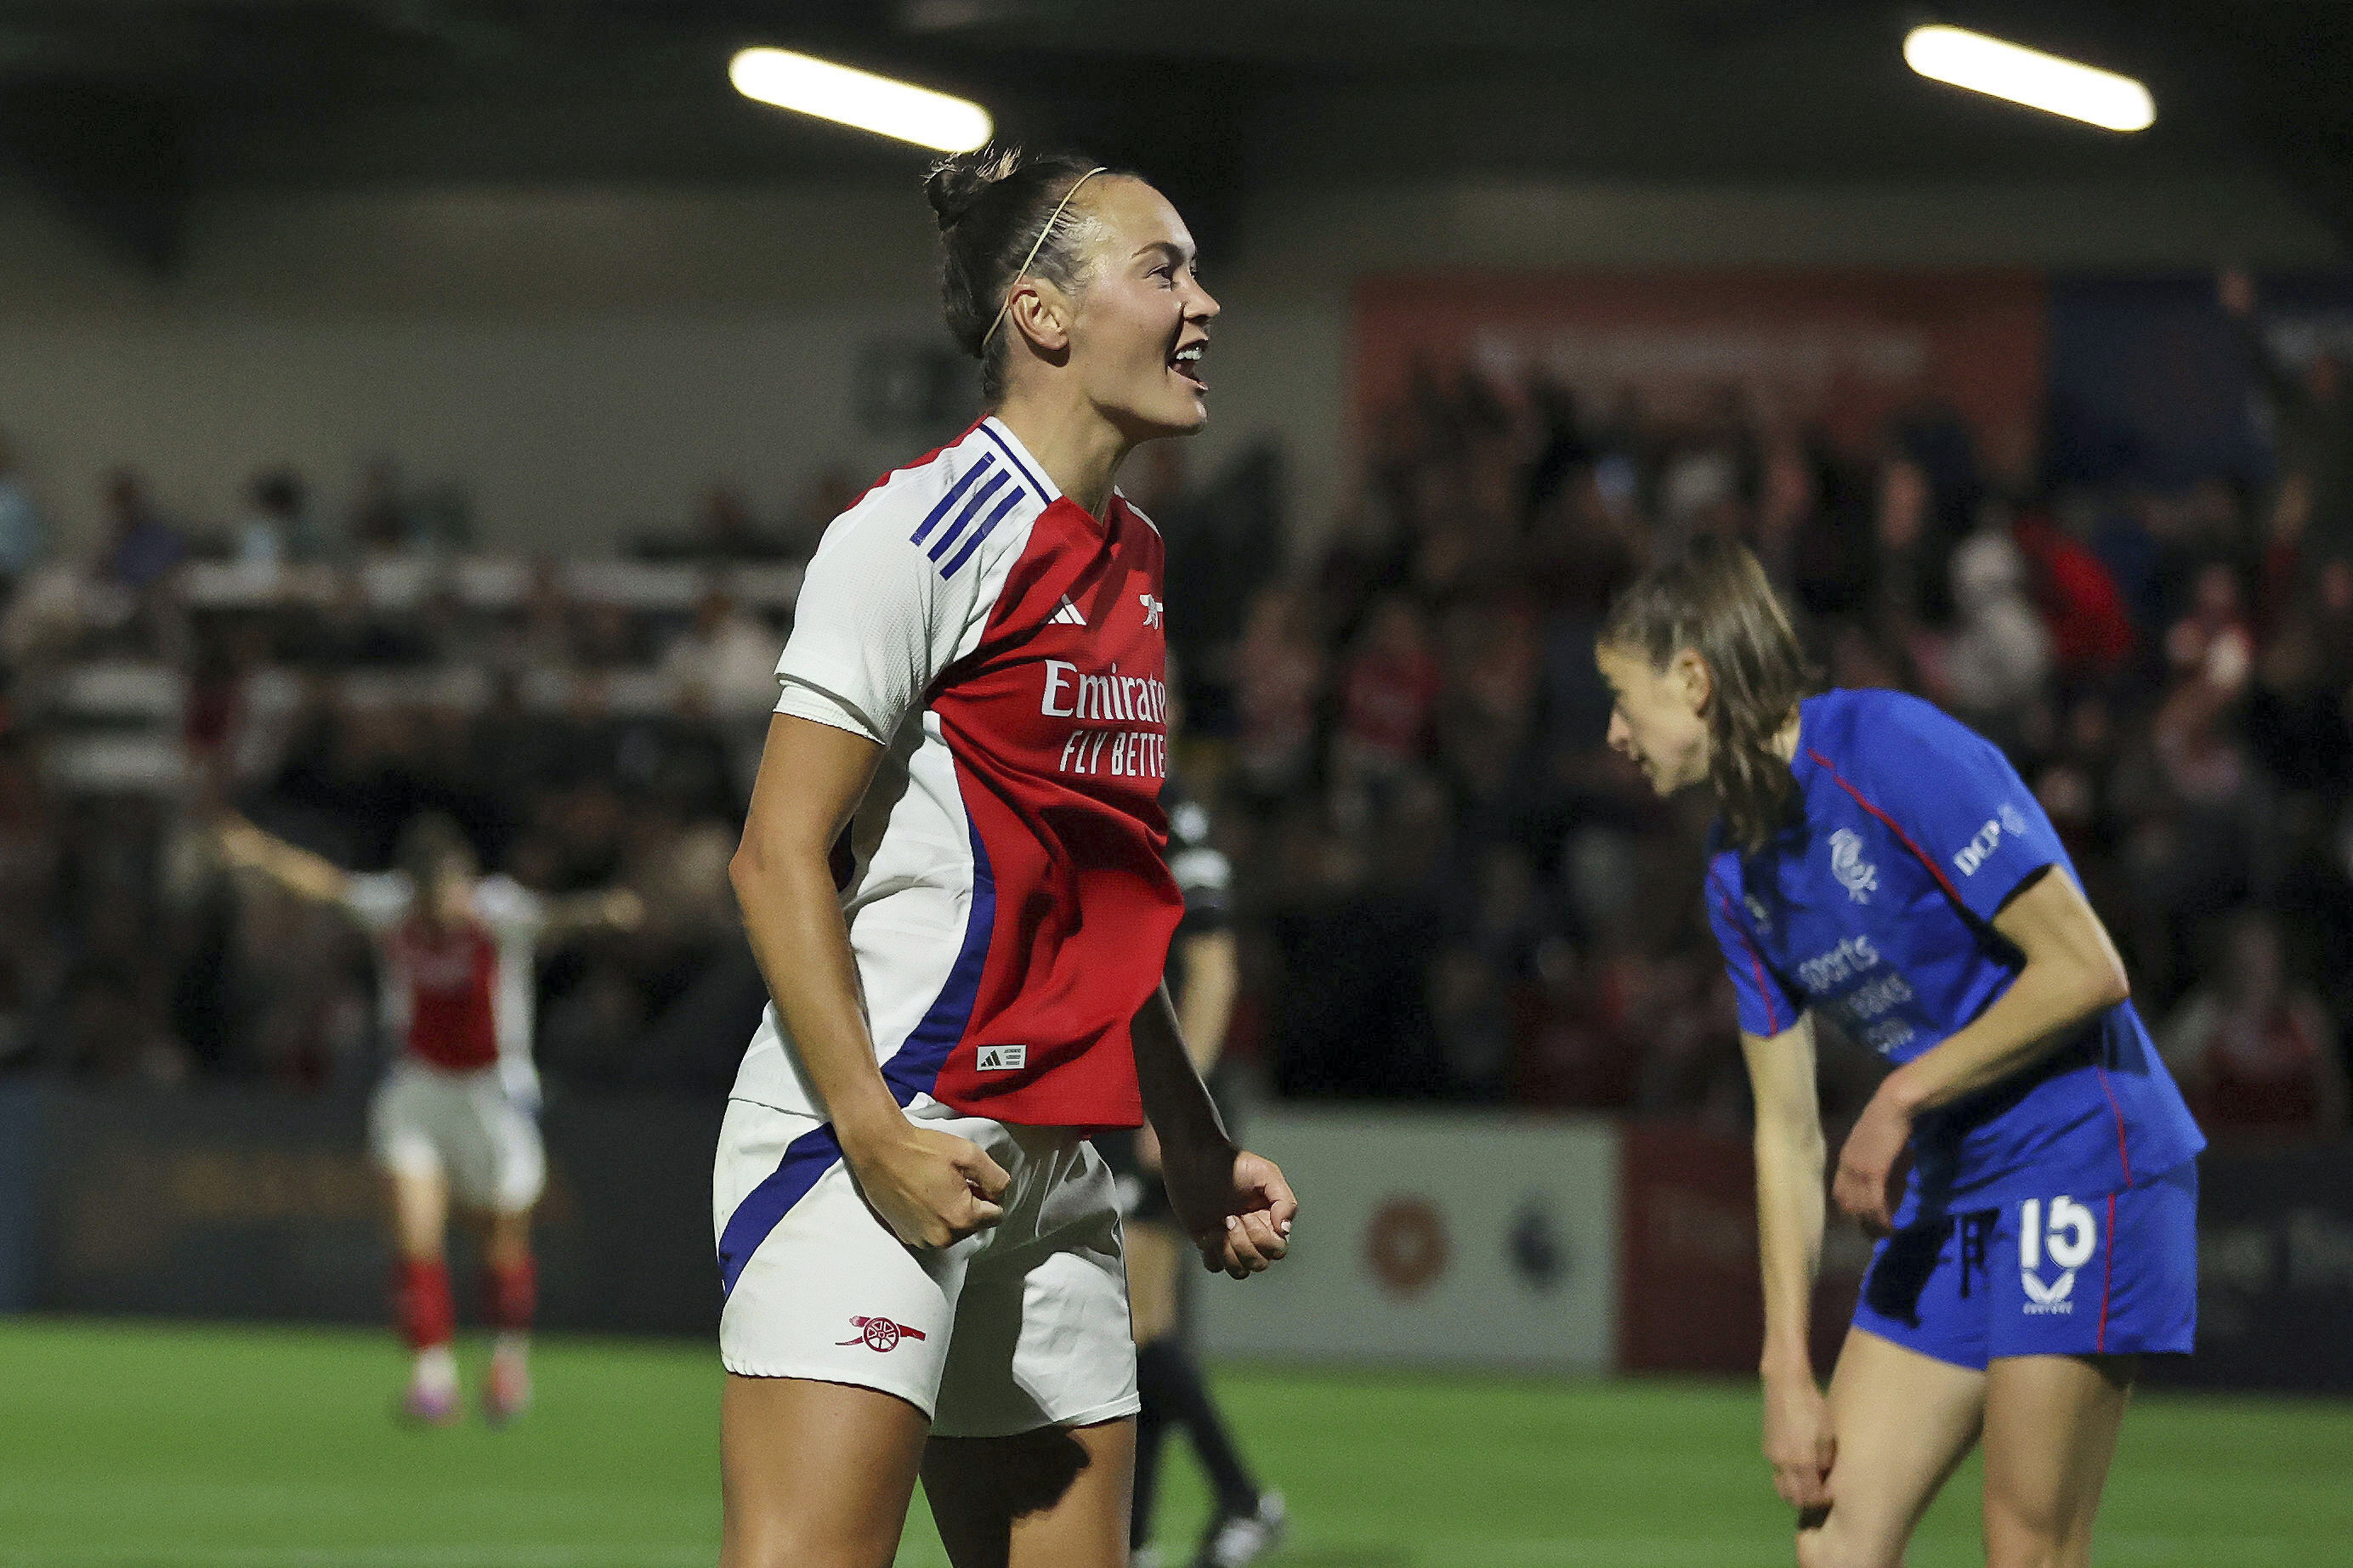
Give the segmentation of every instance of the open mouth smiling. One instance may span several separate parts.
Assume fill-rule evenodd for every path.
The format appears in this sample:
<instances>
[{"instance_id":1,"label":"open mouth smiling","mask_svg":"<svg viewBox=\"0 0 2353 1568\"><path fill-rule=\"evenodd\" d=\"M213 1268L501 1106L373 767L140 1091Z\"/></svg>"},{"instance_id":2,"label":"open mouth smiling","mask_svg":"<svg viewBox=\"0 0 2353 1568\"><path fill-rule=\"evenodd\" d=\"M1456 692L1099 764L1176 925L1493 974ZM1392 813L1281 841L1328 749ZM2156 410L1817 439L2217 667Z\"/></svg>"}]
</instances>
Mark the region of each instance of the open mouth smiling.
<instances>
[{"instance_id":1,"label":"open mouth smiling","mask_svg":"<svg viewBox=\"0 0 2353 1568\"><path fill-rule=\"evenodd\" d=\"M1206 348L1206 339L1179 347L1171 353L1168 363L1172 372L1194 384L1198 390L1207 391L1206 380L1202 373L1202 362Z\"/></svg>"}]
</instances>

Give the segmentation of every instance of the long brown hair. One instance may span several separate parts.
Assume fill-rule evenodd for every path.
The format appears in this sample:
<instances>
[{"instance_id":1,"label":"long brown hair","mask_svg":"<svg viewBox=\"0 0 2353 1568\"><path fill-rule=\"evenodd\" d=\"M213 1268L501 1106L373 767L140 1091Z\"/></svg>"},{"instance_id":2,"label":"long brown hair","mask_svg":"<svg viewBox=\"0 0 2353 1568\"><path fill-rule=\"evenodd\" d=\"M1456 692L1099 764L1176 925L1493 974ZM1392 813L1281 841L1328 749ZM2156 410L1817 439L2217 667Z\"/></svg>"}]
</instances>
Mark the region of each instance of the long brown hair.
<instances>
[{"instance_id":1,"label":"long brown hair","mask_svg":"<svg viewBox=\"0 0 2353 1568\"><path fill-rule=\"evenodd\" d=\"M1816 684L1783 607L1756 558L1743 544L1702 533L1675 556L1653 565L1614 600L1600 631L1601 644L1640 650L1654 669L1664 671L1680 649L1696 652L1709 670L1710 780L1720 798L1728 840L1746 854L1762 849L1797 816L1798 796L1791 771L1772 742Z\"/></svg>"}]
</instances>

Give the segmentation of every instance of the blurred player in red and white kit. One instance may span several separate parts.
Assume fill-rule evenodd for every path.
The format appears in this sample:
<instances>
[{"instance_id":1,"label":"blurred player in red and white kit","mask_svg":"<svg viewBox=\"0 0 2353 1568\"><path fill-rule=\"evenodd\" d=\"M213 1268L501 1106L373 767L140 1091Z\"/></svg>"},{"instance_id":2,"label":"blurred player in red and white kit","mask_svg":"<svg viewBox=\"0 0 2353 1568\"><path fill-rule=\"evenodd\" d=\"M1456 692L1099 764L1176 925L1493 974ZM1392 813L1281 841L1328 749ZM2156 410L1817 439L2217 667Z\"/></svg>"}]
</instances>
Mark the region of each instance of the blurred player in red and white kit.
<instances>
[{"instance_id":1,"label":"blurred player in red and white kit","mask_svg":"<svg viewBox=\"0 0 2353 1568\"><path fill-rule=\"evenodd\" d=\"M1154 1122L1174 1215L1211 1268L1246 1277L1284 1255L1295 1200L1273 1163L1235 1147L1189 1058L1161 975L1184 902L1166 861L1166 697L1161 540L1113 486L1121 461L1141 442L1196 431L1208 417L1199 356L1218 307L1195 274L1193 239L1168 201L1143 179L1080 160L987 149L940 163L925 187L944 234L945 315L959 345L980 360L986 417L948 446L888 476L830 525L807 573L733 881L773 1003L741 1066L721 1133L712 1194L722 1275L723 1563L729 1568L889 1568L917 1477L957 1568L1118 1568L1125 1563L1138 1394L1114 1178L1087 1133Z\"/></svg>"},{"instance_id":2,"label":"blurred player in red and white kit","mask_svg":"<svg viewBox=\"0 0 2353 1568\"><path fill-rule=\"evenodd\" d=\"M400 1329L415 1357L402 1410L412 1418L438 1425L457 1420L460 1407L445 1237L452 1196L485 1218L483 1313L498 1333L484 1388L484 1413L496 1423L517 1417L529 1405L528 1339L537 1296L530 1218L543 1186L546 1165L536 1120L540 1085L532 1059L536 947L542 941L597 925L633 927L642 916L636 895L623 890L547 900L504 876L484 877L465 834L447 816L425 815L404 829L394 870L355 875L233 817L218 828L228 862L258 871L298 896L338 906L378 941L385 1032L401 1050L370 1107L371 1152L386 1175L397 1267L393 1297Z\"/></svg>"}]
</instances>

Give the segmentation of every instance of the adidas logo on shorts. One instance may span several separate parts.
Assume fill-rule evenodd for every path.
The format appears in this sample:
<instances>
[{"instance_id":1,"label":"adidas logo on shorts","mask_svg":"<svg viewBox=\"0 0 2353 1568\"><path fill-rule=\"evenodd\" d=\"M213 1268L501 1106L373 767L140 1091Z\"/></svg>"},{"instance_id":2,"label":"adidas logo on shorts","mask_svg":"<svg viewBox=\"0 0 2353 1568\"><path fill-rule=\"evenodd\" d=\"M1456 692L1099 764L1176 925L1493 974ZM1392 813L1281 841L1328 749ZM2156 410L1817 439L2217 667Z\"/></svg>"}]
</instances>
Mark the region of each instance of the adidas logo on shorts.
<instances>
[{"instance_id":1,"label":"adidas logo on shorts","mask_svg":"<svg viewBox=\"0 0 2353 1568\"><path fill-rule=\"evenodd\" d=\"M976 1070L984 1072L1020 1070L1026 1067L1026 1045L1013 1045L985 1047L979 1049L976 1062Z\"/></svg>"}]
</instances>

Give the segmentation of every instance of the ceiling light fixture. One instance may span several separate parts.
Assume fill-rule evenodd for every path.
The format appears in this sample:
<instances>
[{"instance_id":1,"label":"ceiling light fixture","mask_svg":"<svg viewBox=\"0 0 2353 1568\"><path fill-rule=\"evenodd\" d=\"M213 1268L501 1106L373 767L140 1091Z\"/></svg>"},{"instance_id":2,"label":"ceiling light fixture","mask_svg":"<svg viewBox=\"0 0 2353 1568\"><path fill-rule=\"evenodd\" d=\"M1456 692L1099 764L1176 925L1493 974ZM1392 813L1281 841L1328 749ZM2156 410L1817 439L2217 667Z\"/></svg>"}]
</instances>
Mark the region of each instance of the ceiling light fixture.
<instances>
[{"instance_id":1,"label":"ceiling light fixture","mask_svg":"<svg viewBox=\"0 0 2353 1568\"><path fill-rule=\"evenodd\" d=\"M782 49L759 47L742 49L730 60L729 78L739 93L758 101L948 153L961 153L988 142L995 129L988 111L969 101L874 74Z\"/></svg>"},{"instance_id":2,"label":"ceiling light fixture","mask_svg":"<svg viewBox=\"0 0 2353 1568\"><path fill-rule=\"evenodd\" d=\"M1905 39L1904 56L1910 68L1924 77L2121 132L2138 132L2155 122L2154 102L2145 85L2133 79L1952 26L1936 25L1915 27Z\"/></svg>"}]
</instances>

